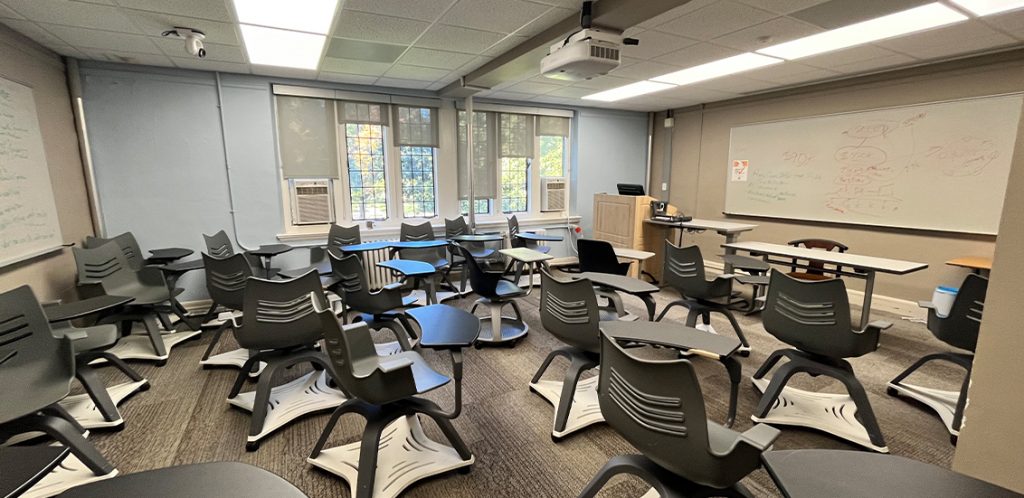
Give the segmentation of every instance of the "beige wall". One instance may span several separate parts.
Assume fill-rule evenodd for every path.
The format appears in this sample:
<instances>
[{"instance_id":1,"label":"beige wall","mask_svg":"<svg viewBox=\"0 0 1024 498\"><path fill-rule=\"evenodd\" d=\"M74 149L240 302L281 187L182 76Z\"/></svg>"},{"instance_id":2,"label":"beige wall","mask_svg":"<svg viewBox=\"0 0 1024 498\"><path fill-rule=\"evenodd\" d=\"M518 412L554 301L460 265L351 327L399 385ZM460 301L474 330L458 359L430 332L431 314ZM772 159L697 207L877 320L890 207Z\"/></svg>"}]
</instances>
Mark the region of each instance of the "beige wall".
<instances>
[{"instance_id":1,"label":"beige wall","mask_svg":"<svg viewBox=\"0 0 1024 498\"><path fill-rule=\"evenodd\" d=\"M32 87L48 166L64 241L80 243L84 236L93 232L72 110L65 75L65 66L59 56L0 24L0 76ZM0 292L26 284L31 285L40 299L66 297L73 291L75 283L75 265L70 249L51 255L0 268Z\"/></svg>"},{"instance_id":2,"label":"beige wall","mask_svg":"<svg viewBox=\"0 0 1024 498\"><path fill-rule=\"evenodd\" d=\"M1024 384L1024 370L1021 366L1021 356L1024 352L1024 330L1021 326L1020 302L1021 298L1020 282L1024 275L1024 226L1021 220L1024 215L1024 127L1020 127L1003 212L991 281L987 294L968 396L968 403L953 465L956 470L1024 493L1024 474L1020 457L1024 452L1024 423L1021 418L1022 401L1017 389Z\"/></svg>"},{"instance_id":3,"label":"beige wall","mask_svg":"<svg viewBox=\"0 0 1024 498\"><path fill-rule=\"evenodd\" d=\"M709 105L705 108L675 111L675 126L672 130L673 154L669 201L690 215L706 218L724 218L723 214L730 131L733 126L753 122L768 121L977 96L1024 91L1024 51L909 70L886 76L880 75L739 101ZM797 238L818 237L844 241L856 253L925 262L930 266L927 270L904 276L879 275L875 293L913 301L930 297L933 288L940 283L959 283L965 272L943 265L951 257L969 255L992 256L995 237L819 223L793 220L782 221L759 218L732 217L760 225L757 230L744 235L743 239L782 243ZM653 151L651 196L663 197L660 188L662 164L663 113L659 113L656 122L656 147ZM720 255L722 238L713 233L693 235L689 240L697 242L706 256ZM850 280L851 287L859 288L860 282Z\"/></svg>"}]
</instances>

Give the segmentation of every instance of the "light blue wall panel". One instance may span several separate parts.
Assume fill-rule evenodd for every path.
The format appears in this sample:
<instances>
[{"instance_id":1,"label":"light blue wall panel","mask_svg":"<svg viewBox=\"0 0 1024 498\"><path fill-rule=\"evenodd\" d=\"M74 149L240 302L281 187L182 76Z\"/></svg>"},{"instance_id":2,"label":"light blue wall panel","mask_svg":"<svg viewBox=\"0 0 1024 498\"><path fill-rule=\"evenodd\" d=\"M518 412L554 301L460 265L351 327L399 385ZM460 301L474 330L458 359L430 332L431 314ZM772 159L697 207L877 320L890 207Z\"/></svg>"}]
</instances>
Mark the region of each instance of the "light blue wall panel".
<instances>
[{"instance_id":1,"label":"light blue wall panel","mask_svg":"<svg viewBox=\"0 0 1024 498\"><path fill-rule=\"evenodd\" d=\"M577 163L574 168L574 177L571 185L576 206L576 213L582 217L581 225L586 235L590 235L593 224L593 194L603 192L616 193L616 183L629 183L644 184L646 177L648 119L645 113L590 109L581 109L578 113L574 156Z\"/></svg>"}]
</instances>

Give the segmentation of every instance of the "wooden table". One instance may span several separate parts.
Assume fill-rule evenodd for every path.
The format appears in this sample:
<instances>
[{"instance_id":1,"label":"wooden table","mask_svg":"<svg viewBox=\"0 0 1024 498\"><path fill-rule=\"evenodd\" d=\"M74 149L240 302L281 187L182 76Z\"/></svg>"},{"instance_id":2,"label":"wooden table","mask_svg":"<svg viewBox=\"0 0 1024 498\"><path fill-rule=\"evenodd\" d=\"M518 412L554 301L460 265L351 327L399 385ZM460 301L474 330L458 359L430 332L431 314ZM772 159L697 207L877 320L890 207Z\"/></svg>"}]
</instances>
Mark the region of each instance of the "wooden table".
<instances>
[{"instance_id":1,"label":"wooden table","mask_svg":"<svg viewBox=\"0 0 1024 498\"><path fill-rule=\"evenodd\" d=\"M599 286L633 295L642 300L647 308L649 321L654 321L654 317L656 305L652 295L659 291L659 288L647 282L628 276L605 273L589 272L581 273L570 273L566 275L575 280L582 279L586 279Z\"/></svg>"},{"instance_id":2,"label":"wooden table","mask_svg":"<svg viewBox=\"0 0 1024 498\"><path fill-rule=\"evenodd\" d=\"M992 266L992 259L990 258L975 256L968 256L964 257L959 257L946 261L947 265L960 267L970 269L974 273L979 275L986 276L990 273Z\"/></svg>"},{"instance_id":3,"label":"wooden table","mask_svg":"<svg viewBox=\"0 0 1024 498\"><path fill-rule=\"evenodd\" d=\"M600 326L601 331L614 339L630 342L638 342L676 349L721 362L727 369L730 379L730 402L726 426L731 427L734 423L737 409L738 391L742 373L741 363L734 357L741 345L738 339L710 333L673 323L665 322L639 322L601 321Z\"/></svg>"},{"instance_id":4,"label":"wooden table","mask_svg":"<svg viewBox=\"0 0 1024 498\"><path fill-rule=\"evenodd\" d=\"M554 258L552 256L524 247L519 248L501 249L499 253L521 263L528 268L529 281L525 295L529 295L532 291L533 285L533 277L535 270L539 271L541 264ZM518 285L519 280L522 275L522 266L516 272L514 281Z\"/></svg>"},{"instance_id":5,"label":"wooden table","mask_svg":"<svg viewBox=\"0 0 1024 498\"><path fill-rule=\"evenodd\" d=\"M875 276L878 272L897 275L902 275L925 269L928 265L923 263L828 251L761 242L739 242L723 245L727 250L740 251L758 254L768 263L805 268L810 268L806 263L793 263L792 258L808 261L818 261L854 269L851 271L842 270L826 267L817 269L826 273L865 279L864 297L859 327L862 331L870 321L870 309ZM787 258L785 259L772 259L773 256Z\"/></svg>"},{"instance_id":6,"label":"wooden table","mask_svg":"<svg viewBox=\"0 0 1024 498\"><path fill-rule=\"evenodd\" d=\"M693 232L707 230L713 230L717 233L725 238L726 244L731 244L738 241L740 234L753 230L759 225L730 222L719 220L698 219L696 218L689 221L681 222L673 222L650 219L647 219L643 222L653 225L658 225L678 230L677 246L683 246L683 232L688 231ZM732 273L732 265L727 261L724 266L724 273ZM735 254L733 250L726 248L726 254Z\"/></svg>"}]
</instances>

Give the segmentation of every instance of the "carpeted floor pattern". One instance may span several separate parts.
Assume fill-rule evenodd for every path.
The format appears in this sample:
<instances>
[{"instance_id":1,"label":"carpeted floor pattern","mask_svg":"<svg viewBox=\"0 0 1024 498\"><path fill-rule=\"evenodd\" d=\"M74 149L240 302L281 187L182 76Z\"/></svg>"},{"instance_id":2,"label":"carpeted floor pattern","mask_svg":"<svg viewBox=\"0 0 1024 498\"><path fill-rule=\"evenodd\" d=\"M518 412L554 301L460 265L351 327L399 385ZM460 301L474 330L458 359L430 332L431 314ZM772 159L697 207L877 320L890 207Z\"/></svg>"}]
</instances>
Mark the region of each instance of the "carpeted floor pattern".
<instances>
[{"instance_id":1,"label":"carpeted floor pattern","mask_svg":"<svg viewBox=\"0 0 1024 498\"><path fill-rule=\"evenodd\" d=\"M539 288L520 305L532 330L515 348L470 349L465 353L464 412L454 423L474 453L477 461L469 474L454 473L421 482L406 490L405 497L574 497L611 455L636 452L606 424L593 425L555 444L550 438L554 407L528 389L529 380L549 351L561 344L542 329L537 312ZM123 431L111 433L94 432L91 441L123 473L208 461L239 461L262 467L284 477L312 497L350 497L349 488L341 478L313 469L305 460L329 417L329 412L302 418L265 439L259 451L247 453L244 448L249 421L248 414L227 404L226 400L236 369L202 369L198 362L212 335L206 332L202 337L174 347L168 365L158 368L147 362L132 363L152 383L152 388L125 401L120 407L127 425ZM949 467L954 449L939 418L923 406L885 395L885 383L922 355L949 348L932 337L922 324L902 320L878 311L872 317L895 323L884 335L879 351L851 361L866 389L892 454ZM749 418L759 399L748 378L772 351L784 346L764 331L758 317L739 317L753 348L750 358L743 358L744 379L741 385L736 430L743 431L753 426ZM722 423L726 417L729 379L720 363L694 357L710 419ZM815 448L858 449L854 445L815 431L780 426L782 433L775 445L776 449ZM917 375L915 383L957 390L961 373L952 367L930 366ZM637 478L617 477L607 486L600 496L638 497L648 489ZM348 414L336 428L328 447L359 439L363 419ZM779 492L762 469L743 482L755 496L779 496ZM806 389L843 392L841 384L830 380L799 375L791 385ZM440 372L450 372L448 354L426 351L424 355ZM452 406L454 392L449 386L430 396L444 407ZM727 321L715 316L713 325L720 334L733 334ZM546 376L559 379L567 363L559 358ZM641 302L629 296L623 297L632 313L643 315ZM658 294L658 310L676 296L670 290ZM665 320L682 323L684 310L676 307ZM473 296L446 303L469 308ZM228 333L219 351L237 347ZM288 377L307 373L309 366L295 367ZM111 367L101 371L115 380ZM439 432L428 421L428 434ZM252 382L242 392L255 388Z\"/></svg>"}]
</instances>

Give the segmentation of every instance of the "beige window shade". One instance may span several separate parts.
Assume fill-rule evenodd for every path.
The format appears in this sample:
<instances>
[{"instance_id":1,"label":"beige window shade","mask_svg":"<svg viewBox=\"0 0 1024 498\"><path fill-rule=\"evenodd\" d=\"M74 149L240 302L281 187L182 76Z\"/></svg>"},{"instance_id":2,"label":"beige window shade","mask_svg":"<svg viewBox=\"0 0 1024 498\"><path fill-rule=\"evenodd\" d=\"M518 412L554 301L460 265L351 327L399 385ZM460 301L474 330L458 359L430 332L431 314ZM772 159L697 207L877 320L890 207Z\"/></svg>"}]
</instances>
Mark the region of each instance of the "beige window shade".
<instances>
[{"instance_id":1,"label":"beige window shade","mask_svg":"<svg viewBox=\"0 0 1024 498\"><path fill-rule=\"evenodd\" d=\"M334 113L333 102L325 99L288 96L277 96L277 126L283 174L284 178L338 178L337 139L334 122Z\"/></svg>"},{"instance_id":2,"label":"beige window shade","mask_svg":"<svg viewBox=\"0 0 1024 498\"><path fill-rule=\"evenodd\" d=\"M338 101L338 122L342 124L364 124L387 125L387 104L344 101Z\"/></svg>"},{"instance_id":3,"label":"beige window shade","mask_svg":"<svg viewBox=\"0 0 1024 498\"><path fill-rule=\"evenodd\" d=\"M533 140L534 136L533 129L534 119L532 115L499 113L499 133L501 145L501 157L532 157L534 152Z\"/></svg>"},{"instance_id":4,"label":"beige window shade","mask_svg":"<svg viewBox=\"0 0 1024 498\"><path fill-rule=\"evenodd\" d=\"M438 147L437 109L426 107L392 105L394 136L395 146L407 146Z\"/></svg>"},{"instance_id":5,"label":"beige window shade","mask_svg":"<svg viewBox=\"0 0 1024 498\"><path fill-rule=\"evenodd\" d=\"M495 150L496 146L491 138L496 125L496 114L489 112L473 112L473 191L475 199L492 199L497 198L497 167ZM469 178L468 157L466 139L466 111L459 111L458 116L458 190L460 199L465 199L469 197Z\"/></svg>"},{"instance_id":6,"label":"beige window shade","mask_svg":"<svg viewBox=\"0 0 1024 498\"><path fill-rule=\"evenodd\" d=\"M570 133L570 119L562 117L542 116L537 116L536 136L557 136L568 137Z\"/></svg>"}]
</instances>

